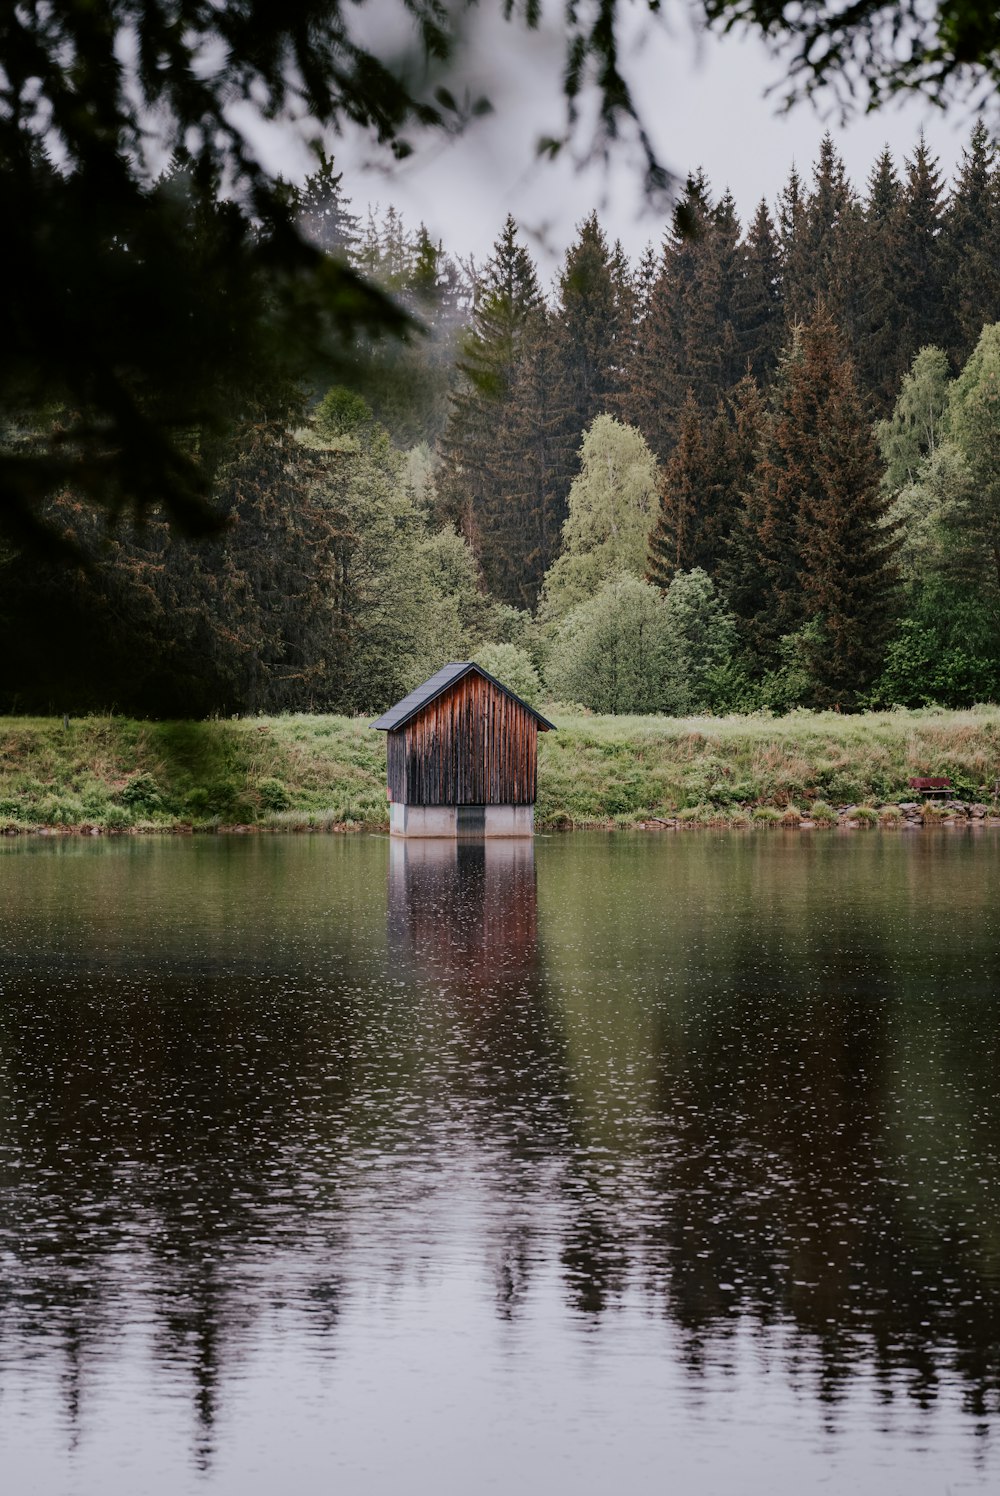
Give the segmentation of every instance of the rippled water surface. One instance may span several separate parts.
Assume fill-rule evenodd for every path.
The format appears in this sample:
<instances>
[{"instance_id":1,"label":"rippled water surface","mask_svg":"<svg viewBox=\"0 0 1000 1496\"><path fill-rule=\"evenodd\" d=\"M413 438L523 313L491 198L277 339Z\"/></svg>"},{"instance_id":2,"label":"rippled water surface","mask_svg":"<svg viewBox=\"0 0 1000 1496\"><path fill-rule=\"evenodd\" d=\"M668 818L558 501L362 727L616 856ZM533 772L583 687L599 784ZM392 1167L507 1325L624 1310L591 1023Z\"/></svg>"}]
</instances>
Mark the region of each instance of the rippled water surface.
<instances>
[{"instance_id":1,"label":"rippled water surface","mask_svg":"<svg viewBox=\"0 0 1000 1496\"><path fill-rule=\"evenodd\" d=\"M392 844L380 837L17 842L0 846L0 1485L11 1496L326 1496L536 1496L960 1493L1000 1489L1000 838L986 833L582 835L494 845Z\"/></svg>"}]
</instances>

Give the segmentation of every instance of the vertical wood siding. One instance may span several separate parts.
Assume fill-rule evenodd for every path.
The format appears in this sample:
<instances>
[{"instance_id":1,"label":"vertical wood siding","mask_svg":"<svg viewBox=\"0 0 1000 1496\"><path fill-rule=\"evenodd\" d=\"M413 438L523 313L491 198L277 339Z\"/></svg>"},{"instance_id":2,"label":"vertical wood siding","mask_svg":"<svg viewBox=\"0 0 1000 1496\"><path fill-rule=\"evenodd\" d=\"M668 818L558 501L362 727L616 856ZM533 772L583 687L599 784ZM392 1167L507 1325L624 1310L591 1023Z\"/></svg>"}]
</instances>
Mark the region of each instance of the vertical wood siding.
<instances>
[{"instance_id":1,"label":"vertical wood siding","mask_svg":"<svg viewBox=\"0 0 1000 1496\"><path fill-rule=\"evenodd\" d=\"M533 715L481 677L471 673L425 707L414 719L388 734L388 778L390 797L394 802L413 805L509 804L528 805L536 802L537 722Z\"/></svg>"}]
</instances>

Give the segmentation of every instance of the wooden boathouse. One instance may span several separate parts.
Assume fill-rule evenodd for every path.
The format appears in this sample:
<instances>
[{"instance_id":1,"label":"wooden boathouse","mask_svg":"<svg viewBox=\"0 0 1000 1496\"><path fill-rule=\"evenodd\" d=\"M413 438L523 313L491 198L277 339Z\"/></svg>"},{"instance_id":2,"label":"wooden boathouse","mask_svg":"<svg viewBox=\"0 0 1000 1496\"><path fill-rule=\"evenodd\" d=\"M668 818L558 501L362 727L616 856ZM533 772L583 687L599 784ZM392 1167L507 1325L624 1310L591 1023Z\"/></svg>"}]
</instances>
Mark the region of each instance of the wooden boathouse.
<instances>
[{"instance_id":1,"label":"wooden boathouse","mask_svg":"<svg viewBox=\"0 0 1000 1496\"><path fill-rule=\"evenodd\" d=\"M388 790L392 835L433 837L532 836L536 795L538 731L552 731L552 724L474 662L452 662L445 666L374 722L373 728L387 732Z\"/></svg>"}]
</instances>

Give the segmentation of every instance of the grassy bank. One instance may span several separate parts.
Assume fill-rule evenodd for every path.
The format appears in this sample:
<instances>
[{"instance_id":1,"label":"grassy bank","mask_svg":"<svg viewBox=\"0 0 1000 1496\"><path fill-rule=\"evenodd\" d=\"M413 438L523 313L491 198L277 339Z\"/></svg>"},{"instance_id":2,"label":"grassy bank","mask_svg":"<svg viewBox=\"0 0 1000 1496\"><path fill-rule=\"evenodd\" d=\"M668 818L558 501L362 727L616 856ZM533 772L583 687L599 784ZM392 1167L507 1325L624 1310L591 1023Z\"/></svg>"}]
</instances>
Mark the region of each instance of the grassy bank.
<instances>
[{"instance_id":1,"label":"grassy bank","mask_svg":"<svg viewBox=\"0 0 1000 1496\"><path fill-rule=\"evenodd\" d=\"M537 820L540 826L632 825L661 820L744 824L795 820L800 812L821 823L845 803L865 807L890 807L911 798L906 785L910 775L949 775L957 799L992 802L1000 768L1000 707L960 711L892 712L855 717L800 712L784 718L738 717L717 719L609 718L554 714L558 732L541 737ZM305 715L232 721L150 723L118 718L84 718L63 727L61 719L0 718L0 828L10 831L56 828L114 831L243 825L292 829L385 826L385 740L360 719Z\"/></svg>"}]
</instances>

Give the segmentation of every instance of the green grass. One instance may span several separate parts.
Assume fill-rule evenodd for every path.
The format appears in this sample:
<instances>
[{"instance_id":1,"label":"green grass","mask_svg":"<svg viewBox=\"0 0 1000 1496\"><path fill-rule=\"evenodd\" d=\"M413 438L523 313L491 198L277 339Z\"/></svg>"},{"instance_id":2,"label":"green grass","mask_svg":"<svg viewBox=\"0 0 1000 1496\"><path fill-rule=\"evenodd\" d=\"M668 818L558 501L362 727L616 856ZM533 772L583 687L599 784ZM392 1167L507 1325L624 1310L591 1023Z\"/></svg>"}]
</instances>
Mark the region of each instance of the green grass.
<instances>
[{"instance_id":1,"label":"green grass","mask_svg":"<svg viewBox=\"0 0 1000 1496\"><path fill-rule=\"evenodd\" d=\"M63 728L60 719L0 718L0 824L30 827L92 825L105 830L200 828L242 824L296 828L350 824L379 825L386 822L384 738L359 719L306 715L232 721L148 723L118 718L82 718Z\"/></svg>"},{"instance_id":2,"label":"green grass","mask_svg":"<svg viewBox=\"0 0 1000 1496\"><path fill-rule=\"evenodd\" d=\"M993 784L1000 776L1000 707L990 706L963 711L896 711L849 716L832 713L795 712L783 717L760 715L717 718L599 717L555 715L552 719L560 732L541 736L538 817L540 824L591 825L628 816L639 822L645 815L744 825L757 807L805 811L814 804L880 804L913 798L906 784L909 777L947 775L953 780L956 798L993 800Z\"/></svg>"},{"instance_id":3,"label":"green grass","mask_svg":"<svg viewBox=\"0 0 1000 1496\"><path fill-rule=\"evenodd\" d=\"M1000 707L985 707L963 712L922 711L843 716L825 713L719 718L600 717L553 711L558 732L540 735L538 826L629 826L657 817L696 824L787 825L816 805L885 805L907 799L909 776L949 775L959 798L992 801L992 785L1000 776ZM111 832L245 824L293 830L386 825L385 740L362 719L292 714L279 718L155 723L119 718L83 718L64 728L60 719L0 718L0 829L95 828Z\"/></svg>"}]
</instances>

